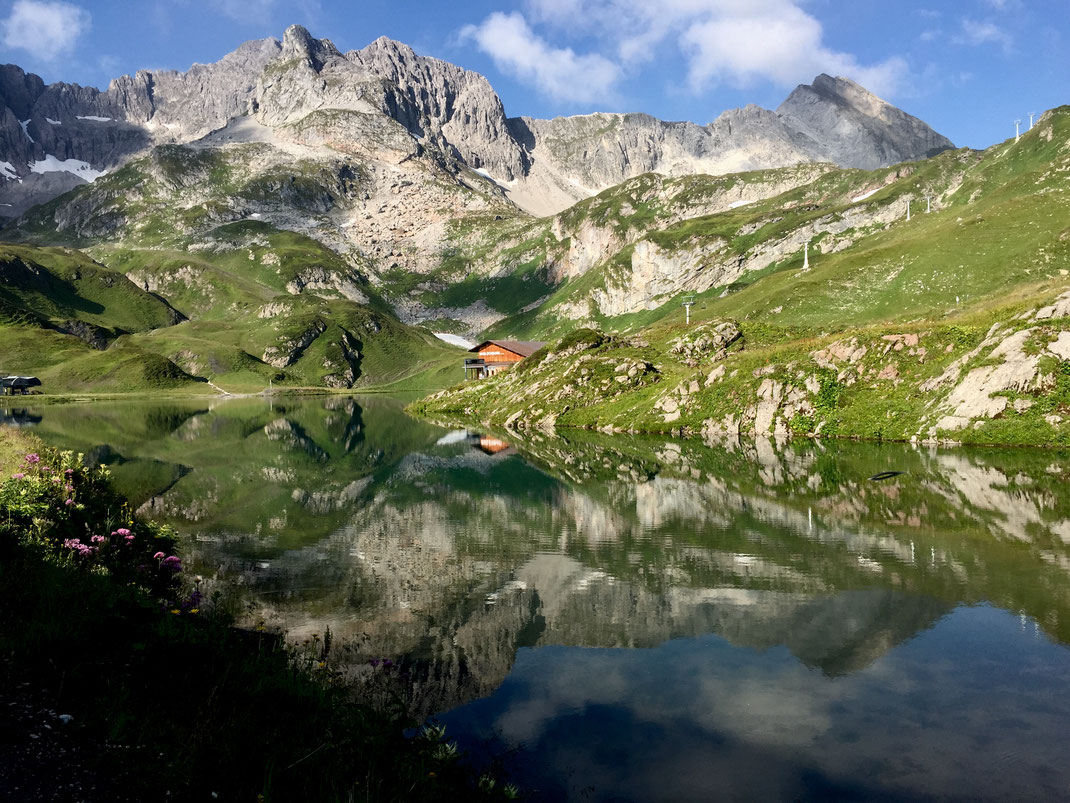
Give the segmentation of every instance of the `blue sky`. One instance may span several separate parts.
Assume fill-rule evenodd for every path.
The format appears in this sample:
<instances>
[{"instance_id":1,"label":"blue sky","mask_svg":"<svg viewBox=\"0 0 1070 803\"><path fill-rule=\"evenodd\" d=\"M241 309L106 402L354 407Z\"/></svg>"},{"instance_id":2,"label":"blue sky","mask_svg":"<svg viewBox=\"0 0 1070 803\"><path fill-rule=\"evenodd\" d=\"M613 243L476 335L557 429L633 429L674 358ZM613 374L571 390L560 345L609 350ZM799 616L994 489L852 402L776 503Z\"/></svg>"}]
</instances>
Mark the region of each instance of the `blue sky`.
<instances>
[{"instance_id":1,"label":"blue sky","mask_svg":"<svg viewBox=\"0 0 1070 803\"><path fill-rule=\"evenodd\" d=\"M927 122L958 144L982 148L1013 134L1013 120L1070 101L1070 0L962 0L958 2L859 0L546 0L430 2L323 0L0 0L0 62L13 62L51 81L62 80L103 87L111 77L140 69L186 69L194 62L213 62L247 39L281 35L286 26L297 21L344 50L359 49L382 34L406 42L418 51L484 73L501 96L508 114L543 117L598 111L643 111L665 119L707 123L725 109L751 102L774 109L797 83L808 82L819 72L847 75Z\"/></svg>"}]
</instances>

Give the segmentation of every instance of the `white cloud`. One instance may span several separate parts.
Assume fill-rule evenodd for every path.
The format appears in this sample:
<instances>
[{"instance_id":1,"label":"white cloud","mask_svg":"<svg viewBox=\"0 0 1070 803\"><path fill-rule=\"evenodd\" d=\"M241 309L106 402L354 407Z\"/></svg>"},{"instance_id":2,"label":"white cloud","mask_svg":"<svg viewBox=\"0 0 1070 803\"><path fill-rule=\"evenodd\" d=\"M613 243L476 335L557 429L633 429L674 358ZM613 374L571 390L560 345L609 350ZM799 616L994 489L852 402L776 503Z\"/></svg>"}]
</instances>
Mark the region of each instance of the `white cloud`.
<instances>
[{"instance_id":1,"label":"white cloud","mask_svg":"<svg viewBox=\"0 0 1070 803\"><path fill-rule=\"evenodd\" d=\"M863 66L853 56L828 49L822 43L823 32L820 22L792 3L763 3L767 7L732 15L718 15L691 23L682 35L680 41L689 57L689 84L697 91L713 83L727 83L742 87L763 79L787 86L811 79L822 72L849 77L878 94L893 93L907 68L902 59L893 59L871 66Z\"/></svg>"},{"instance_id":2,"label":"white cloud","mask_svg":"<svg viewBox=\"0 0 1070 803\"><path fill-rule=\"evenodd\" d=\"M961 33L952 39L954 43L976 46L991 44L999 45L1005 52L1009 52L1013 45L1013 39L1009 33L991 21L982 22L969 19L963 19L961 25Z\"/></svg>"},{"instance_id":3,"label":"white cloud","mask_svg":"<svg viewBox=\"0 0 1070 803\"><path fill-rule=\"evenodd\" d=\"M851 77L879 94L892 94L900 87L907 71L905 61L896 57L873 63L864 63L852 55L825 46L822 23L803 8L803 0L663 0L654 4L646 0L526 0L529 19L567 34L579 31L602 43L624 71L658 57L666 46L677 47L687 61L687 83L695 92L720 83L743 87L762 80L787 87L808 80L822 72Z\"/></svg>"},{"instance_id":4,"label":"white cloud","mask_svg":"<svg viewBox=\"0 0 1070 803\"><path fill-rule=\"evenodd\" d=\"M599 54L577 54L569 48L554 48L532 30L522 15L515 12L509 14L494 12L478 25L467 25L461 32L461 39L473 41L480 50L490 55L498 68L518 78L544 94L557 100L588 103L603 100L613 93L620 74L619 66ZM563 3L570 0L556 0Z\"/></svg>"},{"instance_id":5,"label":"white cloud","mask_svg":"<svg viewBox=\"0 0 1070 803\"><path fill-rule=\"evenodd\" d=\"M8 17L0 23L4 45L8 47L25 50L45 60L50 61L72 50L77 39L89 29L91 21L89 12L78 6L57 0L16 0Z\"/></svg>"}]
</instances>

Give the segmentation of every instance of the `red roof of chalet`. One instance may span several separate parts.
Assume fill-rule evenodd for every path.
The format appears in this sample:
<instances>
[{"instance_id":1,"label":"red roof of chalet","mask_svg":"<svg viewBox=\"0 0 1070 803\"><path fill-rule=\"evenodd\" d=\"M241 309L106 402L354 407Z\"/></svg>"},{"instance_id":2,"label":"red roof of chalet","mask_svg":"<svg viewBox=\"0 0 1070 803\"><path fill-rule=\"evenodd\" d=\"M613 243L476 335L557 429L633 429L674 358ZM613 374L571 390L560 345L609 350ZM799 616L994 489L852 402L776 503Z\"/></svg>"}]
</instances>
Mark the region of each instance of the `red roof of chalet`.
<instances>
[{"instance_id":1,"label":"red roof of chalet","mask_svg":"<svg viewBox=\"0 0 1070 803\"><path fill-rule=\"evenodd\" d=\"M487 345L494 345L512 352L526 358L547 344L545 342L535 341L495 340L487 340L477 345L468 351L473 352L478 352Z\"/></svg>"}]
</instances>

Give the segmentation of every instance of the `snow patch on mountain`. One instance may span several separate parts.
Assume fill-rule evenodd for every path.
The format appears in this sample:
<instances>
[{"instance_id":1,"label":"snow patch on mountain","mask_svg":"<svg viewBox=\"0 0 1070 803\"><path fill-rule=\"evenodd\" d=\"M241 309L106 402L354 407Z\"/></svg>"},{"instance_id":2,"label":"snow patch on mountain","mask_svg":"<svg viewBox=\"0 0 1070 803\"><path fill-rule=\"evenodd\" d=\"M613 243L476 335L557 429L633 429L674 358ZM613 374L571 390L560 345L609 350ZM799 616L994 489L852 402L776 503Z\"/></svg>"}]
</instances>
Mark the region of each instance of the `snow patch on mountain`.
<instances>
[{"instance_id":1,"label":"snow patch on mountain","mask_svg":"<svg viewBox=\"0 0 1070 803\"><path fill-rule=\"evenodd\" d=\"M42 160L33 162L29 165L31 172L41 174L55 172L65 172L74 174L88 182L92 182L104 175L108 171L94 169L89 163L75 159L60 160L55 155L49 154Z\"/></svg>"},{"instance_id":2,"label":"snow patch on mountain","mask_svg":"<svg viewBox=\"0 0 1070 803\"><path fill-rule=\"evenodd\" d=\"M465 338L453 334L436 332L433 335L439 339L449 344L470 350L475 344Z\"/></svg>"}]
</instances>

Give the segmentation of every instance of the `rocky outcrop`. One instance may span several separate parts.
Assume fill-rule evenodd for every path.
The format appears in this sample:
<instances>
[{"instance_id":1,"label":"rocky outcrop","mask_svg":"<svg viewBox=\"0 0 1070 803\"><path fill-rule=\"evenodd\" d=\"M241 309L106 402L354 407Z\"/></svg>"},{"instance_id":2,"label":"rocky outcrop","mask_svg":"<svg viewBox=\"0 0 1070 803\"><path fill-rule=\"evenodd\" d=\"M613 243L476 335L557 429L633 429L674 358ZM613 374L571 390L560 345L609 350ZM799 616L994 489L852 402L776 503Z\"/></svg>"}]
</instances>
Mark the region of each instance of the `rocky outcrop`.
<instances>
[{"instance_id":1,"label":"rocky outcrop","mask_svg":"<svg viewBox=\"0 0 1070 803\"><path fill-rule=\"evenodd\" d=\"M722 359L726 356L728 348L744 337L737 323L714 321L697 325L669 343L669 353L677 356L690 367L695 367Z\"/></svg>"},{"instance_id":2,"label":"rocky outcrop","mask_svg":"<svg viewBox=\"0 0 1070 803\"><path fill-rule=\"evenodd\" d=\"M296 362L304 352L327 328L327 323L317 318L306 328L294 335L283 335L276 344L266 349L261 357L263 361L277 368L284 368Z\"/></svg>"}]
</instances>

